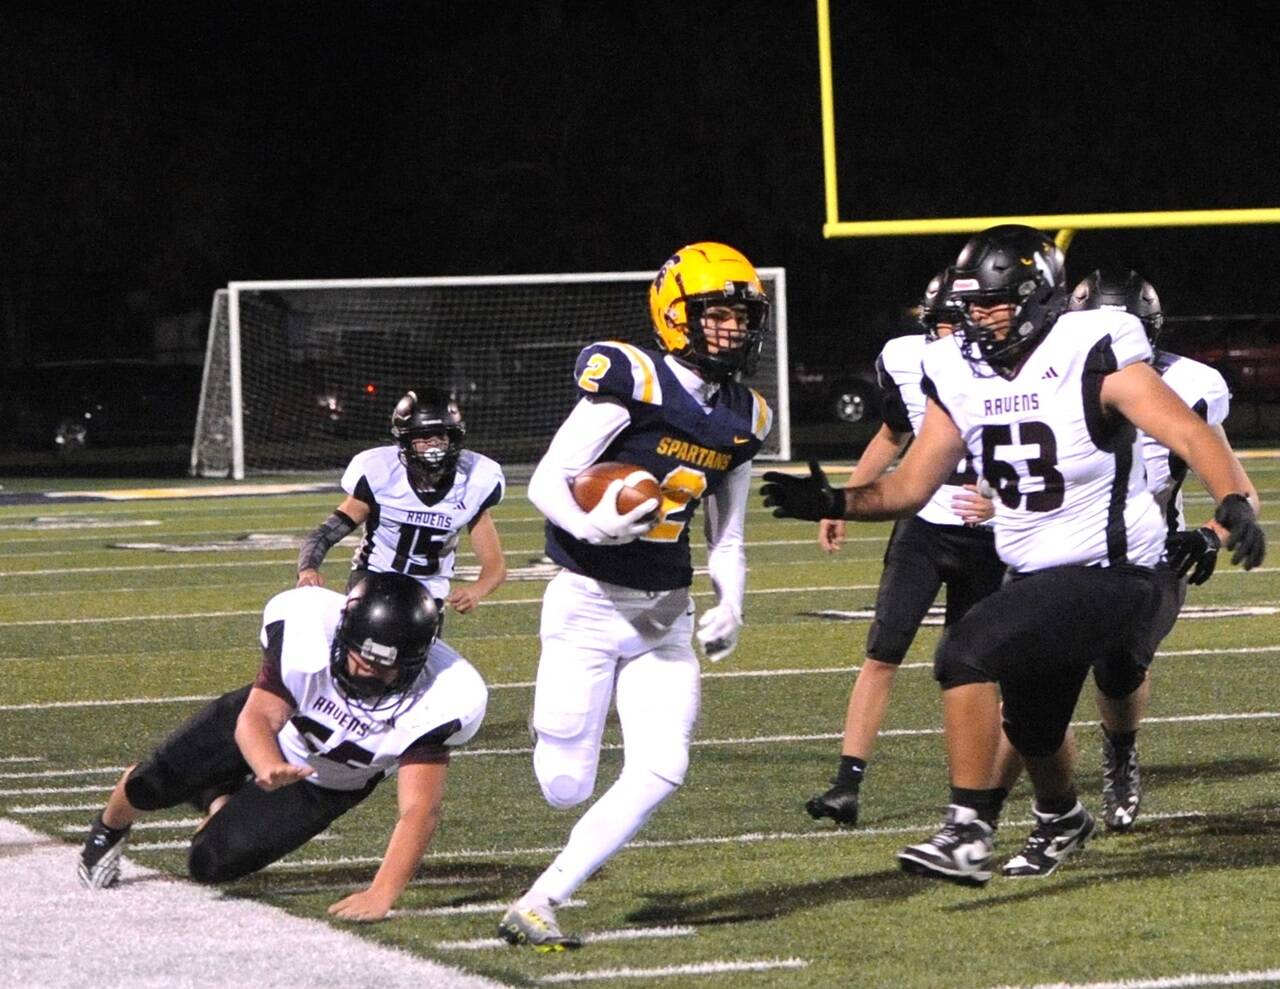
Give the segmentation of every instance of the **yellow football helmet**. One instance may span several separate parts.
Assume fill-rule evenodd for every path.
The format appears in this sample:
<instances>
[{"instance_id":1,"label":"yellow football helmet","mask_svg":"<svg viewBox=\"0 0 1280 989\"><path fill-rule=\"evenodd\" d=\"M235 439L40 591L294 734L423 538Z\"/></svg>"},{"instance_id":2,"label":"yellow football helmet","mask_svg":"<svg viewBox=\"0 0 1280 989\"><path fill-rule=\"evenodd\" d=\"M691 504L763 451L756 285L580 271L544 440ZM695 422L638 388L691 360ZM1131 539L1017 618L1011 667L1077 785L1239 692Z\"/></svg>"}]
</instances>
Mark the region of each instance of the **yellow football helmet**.
<instances>
[{"instance_id":1,"label":"yellow football helmet","mask_svg":"<svg viewBox=\"0 0 1280 989\"><path fill-rule=\"evenodd\" d=\"M723 243L699 242L680 248L659 270L649 290L651 320L660 347L704 375L709 380L726 381L739 373L749 375L754 372L763 345L768 323L769 301L757 272L744 255ZM708 316L708 309L731 308L737 318L729 328L720 327L709 341L707 330L720 321Z\"/></svg>"}]
</instances>

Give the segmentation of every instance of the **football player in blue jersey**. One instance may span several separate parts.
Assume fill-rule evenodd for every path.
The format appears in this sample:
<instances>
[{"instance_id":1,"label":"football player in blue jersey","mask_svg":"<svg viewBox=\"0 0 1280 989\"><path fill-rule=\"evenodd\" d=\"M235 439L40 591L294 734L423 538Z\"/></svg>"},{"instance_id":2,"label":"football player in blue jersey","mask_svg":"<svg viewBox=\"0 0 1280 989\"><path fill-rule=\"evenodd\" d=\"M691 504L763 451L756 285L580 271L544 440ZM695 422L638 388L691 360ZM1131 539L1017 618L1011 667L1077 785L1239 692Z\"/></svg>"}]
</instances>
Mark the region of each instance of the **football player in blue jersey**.
<instances>
[{"instance_id":1,"label":"football player in blue jersey","mask_svg":"<svg viewBox=\"0 0 1280 989\"><path fill-rule=\"evenodd\" d=\"M756 270L740 252L723 244L703 241L682 248L660 268L648 294L657 348L612 341L591 344L581 351L574 370L580 399L553 438L529 483L529 498L546 517L546 554L563 568L545 590L541 622L541 649L533 712L535 774L546 800L557 809L579 805L593 794L606 715L614 692L625 746L622 774L577 822L562 853L500 919L499 934L510 943L557 951L580 943L561 932L553 910L626 843L685 778L690 741L699 710L699 663L692 640L696 637L708 659L718 661L733 652L740 633L746 569L743 532L752 461L772 426L772 412L763 397L738 381L755 370L768 325L769 302ZM578 507L569 482L587 467L604 460L636 465L658 478L662 495L619 515L614 482L591 512ZM695 510L705 499L709 572L717 600L694 625L690 531Z\"/></svg>"},{"instance_id":2,"label":"football player in blue jersey","mask_svg":"<svg viewBox=\"0 0 1280 989\"><path fill-rule=\"evenodd\" d=\"M506 565L500 541L490 510L501 501L506 486L502 468L491 459L464 447L466 428L458 403L441 388L426 387L410 390L399 400L391 416L391 433L396 443L366 450L353 457L340 482L348 495L332 514L305 539L299 553L297 586L324 586L319 568L330 548L363 524L364 537L353 555L348 587L370 572L402 572L422 582L442 608L445 601L459 613L470 612L506 578ZM450 590L459 538L465 528L481 568L475 581Z\"/></svg>"},{"instance_id":3,"label":"football player in blue jersey","mask_svg":"<svg viewBox=\"0 0 1280 989\"><path fill-rule=\"evenodd\" d=\"M899 864L908 872L974 886L990 881L995 829L1004 799L993 772L1002 730L1027 764L1035 795L1035 826L1022 849L1002 866L1004 876L1046 876L1091 836L1095 823L1076 795L1069 723L1089 669L1106 674L1108 694L1122 697L1140 685L1151 650L1150 626L1158 601L1154 569L1164 561L1166 533L1162 512L1146 483L1139 431L1151 435L1199 475L1216 502L1215 519L1227 533L1233 562L1251 570L1264 560L1266 540L1249 496L1253 487L1228 445L1167 386L1151 365L1151 347L1139 318L1119 310L1069 310L1066 291L1053 275L1052 240L1027 226L1002 225L973 236L955 261L951 292L964 305L954 345L927 347L923 362L927 408L915 442L896 471L861 487L833 490L815 462L807 479L772 471L764 476L763 497L778 517L880 519L905 517L918 512L966 453L980 458L983 478L1001 501L995 517L996 549L1012 573L1002 587L973 606L939 642L934 673L941 687L952 796L943 825L935 835L898 853Z\"/></svg>"}]
</instances>

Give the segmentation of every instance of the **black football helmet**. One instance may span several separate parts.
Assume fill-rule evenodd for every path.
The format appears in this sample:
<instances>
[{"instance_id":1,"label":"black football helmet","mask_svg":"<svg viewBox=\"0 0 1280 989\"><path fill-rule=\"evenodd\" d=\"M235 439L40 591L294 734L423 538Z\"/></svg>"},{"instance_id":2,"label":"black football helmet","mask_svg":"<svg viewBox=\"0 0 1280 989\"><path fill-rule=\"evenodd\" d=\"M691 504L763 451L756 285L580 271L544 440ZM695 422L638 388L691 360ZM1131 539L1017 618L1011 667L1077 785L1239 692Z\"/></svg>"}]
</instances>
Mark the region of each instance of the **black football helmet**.
<instances>
[{"instance_id":1,"label":"black football helmet","mask_svg":"<svg viewBox=\"0 0 1280 989\"><path fill-rule=\"evenodd\" d=\"M367 711L377 711L399 701L417 681L425 666L430 648L438 634L441 618L435 602L423 585L408 575L384 572L369 574L349 592L331 645L330 672L338 687L348 699ZM395 676L390 681L354 674L348 669L347 654L349 649L356 651L363 661L372 666L395 669Z\"/></svg>"},{"instance_id":2,"label":"black football helmet","mask_svg":"<svg viewBox=\"0 0 1280 989\"><path fill-rule=\"evenodd\" d=\"M1063 252L1048 235L1027 226L1006 223L983 231L968 240L951 270L950 297L963 307L958 333L961 350L970 362L986 364L999 373L1007 373L1048 329L1065 308ZM997 328L976 323L969 313L972 305L988 307L1004 303L1014 305L1012 320L1007 333L998 337Z\"/></svg>"},{"instance_id":3,"label":"black football helmet","mask_svg":"<svg viewBox=\"0 0 1280 989\"><path fill-rule=\"evenodd\" d=\"M1071 311L1090 310L1125 311L1139 318L1154 350L1164 329L1165 321L1159 297L1154 287L1135 271L1131 269L1126 271L1110 270L1095 270L1078 283L1071 294L1070 307Z\"/></svg>"},{"instance_id":4,"label":"black football helmet","mask_svg":"<svg viewBox=\"0 0 1280 989\"><path fill-rule=\"evenodd\" d=\"M948 268L934 276L929 282L918 305L919 315L918 319L922 326L927 337L931 340L936 340L939 336L938 328L940 324L955 325L960 322L960 313L958 305L950 298L949 286L952 271Z\"/></svg>"},{"instance_id":5,"label":"black football helmet","mask_svg":"<svg viewBox=\"0 0 1280 989\"><path fill-rule=\"evenodd\" d=\"M411 483L416 490L430 489L452 473L462 452L466 429L458 403L443 389L427 387L408 391L398 402L391 416L391 433L400 448L399 459L405 466ZM413 439L444 435L447 439L447 447L419 452L414 449Z\"/></svg>"}]
</instances>

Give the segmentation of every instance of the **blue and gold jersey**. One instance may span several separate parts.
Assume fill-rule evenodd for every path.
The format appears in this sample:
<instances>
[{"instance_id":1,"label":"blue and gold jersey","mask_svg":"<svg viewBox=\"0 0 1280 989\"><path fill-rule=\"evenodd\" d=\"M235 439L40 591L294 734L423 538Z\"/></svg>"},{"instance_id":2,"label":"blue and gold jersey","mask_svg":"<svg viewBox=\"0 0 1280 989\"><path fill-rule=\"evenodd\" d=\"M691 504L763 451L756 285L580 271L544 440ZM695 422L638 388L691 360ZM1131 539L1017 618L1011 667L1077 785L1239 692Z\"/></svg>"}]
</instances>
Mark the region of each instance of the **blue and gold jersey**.
<instances>
[{"instance_id":1,"label":"blue and gold jersey","mask_svg":"<svg viewBox=\"0 0 1280 989\"><path fill-rule=\"evenodd\" d=\"M551 522L547 523L547 554L560 566L601 581L639 589L658 591L690 586L693 577L688 531L698 504L705 496L715 493L728 473L755 456L772 427L772 412L761 394L735 381L720 386L709 413L688 393L657 351L615 341L593 343L581 351L574 369L580 398L613 400L627 408L631 420L598 459L636 465L649 471L659 480L663 495L659 521L647 535L624 545L596 546L577 539Z\"/></svg>"}]
</instances>

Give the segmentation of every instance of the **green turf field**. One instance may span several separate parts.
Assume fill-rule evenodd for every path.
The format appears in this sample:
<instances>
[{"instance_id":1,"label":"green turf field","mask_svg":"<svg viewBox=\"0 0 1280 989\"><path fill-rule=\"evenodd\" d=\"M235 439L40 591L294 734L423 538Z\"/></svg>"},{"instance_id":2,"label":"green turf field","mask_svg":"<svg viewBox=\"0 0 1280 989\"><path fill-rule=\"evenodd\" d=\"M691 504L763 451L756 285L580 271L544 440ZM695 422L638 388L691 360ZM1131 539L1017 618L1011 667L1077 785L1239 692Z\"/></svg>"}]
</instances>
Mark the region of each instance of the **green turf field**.
<instances>
[{"instance_id":1,"label":"green turf field","mask_svg":"<svg viewBox=\"0 0 1280 989\"><path fill-rule=\"evenodd\" d=\"M848 832L810 822L801 805L833 772L849 686L864 643L867 620L816 617L822 611L866 611L873 603L888 524L853 525L843 554L824 558L808 524L775 521L754 501L749 516L747 626L736 654L704 669L703 715L687 784L560 914L563 928L589 936L581 952L544 956L499 945L492 939L503 902L519 894L552 857L579 814L545 807L532 773L526 723L538 650L541 521L515 485L496 515L513 576L474 616L448 616L447 637L486 677L492 690L485 727L452 767L444 822L416 882L387 921L356 932L518 986L577 979L677 986L996 986L1153 980L1153 986L1206 984L1187 975L1241 973L1225 984L1280 982L1280 547L1262 569L1246 576L1222 560L1214 580L1189 594L1188 609L1157 659L1151 721L1139 737L1147 796L1138 828L1124 837L1100 837L1046 881L995 879L982 891L932 883L898 872L894 852L934 831L947 796L938 697L927 667L939 628L923 628L900 674L884 737L863 788L863 828ZM0 505L0 814L75 844L120 771L207 698L250 680L256 670L259 611L269 596L292 585L294 549L244 548L247 534L300 536L341 500L335 489L290 495ZM227 889L324 922L326 906L372 876L394 818L394 787L390 783L318 841L268 871ZM153 814L157 827L135 830L128 855L141 863L180 874L192 811ZM1093 811L1100 809L1096 712L1088 694L1078 710L1082 795ZM1257 458L1246 464L1263 496L1268 536L1280 541L1280 459ZM1029 792L1021 785L1011 799L996 847L1002 856L1016 851L1029 826ZM616 727L607 736L600 778L606 786L619 764ZM342 588L348 552L340 546L325 569L331 585ZM1192 519L1204 518L1209 502L1197 488L1187 502ZM707 580L698 577L699 605L709 602Z\"/></svg>"}]
</instances>

